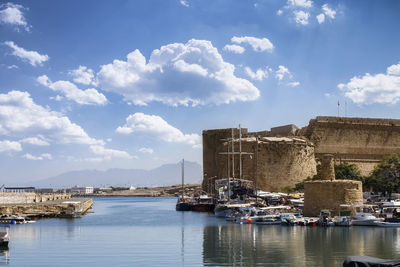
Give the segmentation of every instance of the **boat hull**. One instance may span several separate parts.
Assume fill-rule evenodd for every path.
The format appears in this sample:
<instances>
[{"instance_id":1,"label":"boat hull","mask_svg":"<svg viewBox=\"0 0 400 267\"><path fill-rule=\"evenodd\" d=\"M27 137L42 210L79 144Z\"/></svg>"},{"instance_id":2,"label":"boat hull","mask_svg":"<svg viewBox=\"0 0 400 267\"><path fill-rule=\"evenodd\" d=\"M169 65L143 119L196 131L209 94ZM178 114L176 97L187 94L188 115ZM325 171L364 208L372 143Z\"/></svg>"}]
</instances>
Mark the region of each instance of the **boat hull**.
<instances>
[{"instance_id":1,"label":"boat hull","mask_svg":"<svg viewBox=\"0 0 400 267\"><path fill-rule=\"evenodd\" d=\"M179 203L177 203L176 206L176 211L191 211L192 209L192 205L191 203L181 202Z\"/></svg>"},{"instance_id":2,"label":"boat hull","mask_svg":"<svg viewBox=\"0 0 400 267\"><path fill-rule=\"evenodd\" d=\"M213 212L215 208L215 204L209 204L201 203L199 204L193 204L192 209L192 211L201 212Z\"/></svg>"}]
</instances>

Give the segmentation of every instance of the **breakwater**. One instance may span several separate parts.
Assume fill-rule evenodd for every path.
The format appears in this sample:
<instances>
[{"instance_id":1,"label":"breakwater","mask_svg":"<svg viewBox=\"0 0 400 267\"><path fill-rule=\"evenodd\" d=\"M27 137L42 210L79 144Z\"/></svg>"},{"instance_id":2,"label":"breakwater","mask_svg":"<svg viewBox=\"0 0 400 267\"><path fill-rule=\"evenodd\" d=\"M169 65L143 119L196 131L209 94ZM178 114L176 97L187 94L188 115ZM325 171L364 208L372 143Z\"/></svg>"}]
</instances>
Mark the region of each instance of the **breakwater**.
<instances>
[{"instance_id":1,"label":"breakwater","mask_svg":"<svg viewBox=\"0 0 400 267\"><path fill-rule=\"evenodd\" d=\"M24 196L24 193L20 193L20 196L14 196L7 199L3 197L5 199L9 201L0 202L0 214L4 215L7 214L17 214L21 216L38 217L73 217L84 214L92 207L93 203L92 199L88 198L53 198L53 199L40 202L35 202L27 201L27 196ZM18 203L17 200L22 200Z\"/></svg>"}]
</instances>

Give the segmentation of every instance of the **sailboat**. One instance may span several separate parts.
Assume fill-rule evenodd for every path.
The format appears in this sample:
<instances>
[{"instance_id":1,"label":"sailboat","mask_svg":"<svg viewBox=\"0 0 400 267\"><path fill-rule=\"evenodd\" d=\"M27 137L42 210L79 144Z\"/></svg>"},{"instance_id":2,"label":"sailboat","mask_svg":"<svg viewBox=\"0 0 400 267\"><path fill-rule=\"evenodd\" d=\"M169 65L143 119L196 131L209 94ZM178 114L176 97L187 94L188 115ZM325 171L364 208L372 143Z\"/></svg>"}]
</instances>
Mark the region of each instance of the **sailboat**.
<instances>
[{"instance_id":1,"label":"sailboat","mask_svg":"<svg viewBox=\"0 0 400 267\"><path fill-rule=\"evenodd\" d=\"M191 211L192 209L193 204L190 200L190 198L185 198L184 193L184 159L182 159L182 189L181 196L178 198L176 206L176 211Z\"/></svg>"}]
</instances>

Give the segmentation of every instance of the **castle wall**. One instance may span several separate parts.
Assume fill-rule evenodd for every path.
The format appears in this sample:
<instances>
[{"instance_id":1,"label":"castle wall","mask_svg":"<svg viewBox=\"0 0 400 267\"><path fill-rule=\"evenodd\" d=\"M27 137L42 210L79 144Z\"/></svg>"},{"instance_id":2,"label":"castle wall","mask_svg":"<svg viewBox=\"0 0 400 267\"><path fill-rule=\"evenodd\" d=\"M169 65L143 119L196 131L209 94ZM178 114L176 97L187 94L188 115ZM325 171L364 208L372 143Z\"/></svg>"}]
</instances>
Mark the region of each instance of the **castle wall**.
<instances>
[{"instance_id":1,"label":"castle wall","mask_svg":"<svg viewBox=\"0 0 400 267\"><path fill-rule=\"evenodd\" d=\"M332 213L332 215L338 215L341 204L356 205L363 205L362 184L360 181L343 180L317 180L319 181L305 182L304 207L304 216L318 216L321 209L329 209Z\"/></svg>"},{"instance_id":2,"label":"castle wall","mask_svg":"<svg viewBox=\"0 0 400 267\"><path fill-rule=\"evenodd\" d=\"M316 164L314 154L314 147L309 143L300 139L286 138L264 137L260 138L258 142L258 153L256 152L257 146L256 137L242 139L242 152L253 153L250 155L242 155L242 178L254 181L259 189L266 191L279 191L288 186L293 187L296 183L300 182L316 173ZM235 169L235 179L240 177L240 167L239 155L231 155L221 154L218 152L224 152L231 151L231 142L224 142L219 148L215 155L216 163L217 178L232 177L232 164L234 159ZM206 190L211 187L212 179L203 179L203 189ZM239 141L236 140L234 146L235 152L239 151Z\"/></svg>"},{"instance_id":3,"label":"castle wall","mask_svg":"<svg viewBox=\"0 0 400 267\"><path fill-rule=\"evenodd\" d=\"M311 120L308 126L300 130L299 134L304 136L314 143L316 157L320 159L323 154L333 154L337 162L344 162L353 163L359 166L362 175L368 175L373 169L376 164L385 156L395 153L400 153L400 120L386 119L353 118L333 117L323 117L319 116Z\"/></svg>"}]
</instances>

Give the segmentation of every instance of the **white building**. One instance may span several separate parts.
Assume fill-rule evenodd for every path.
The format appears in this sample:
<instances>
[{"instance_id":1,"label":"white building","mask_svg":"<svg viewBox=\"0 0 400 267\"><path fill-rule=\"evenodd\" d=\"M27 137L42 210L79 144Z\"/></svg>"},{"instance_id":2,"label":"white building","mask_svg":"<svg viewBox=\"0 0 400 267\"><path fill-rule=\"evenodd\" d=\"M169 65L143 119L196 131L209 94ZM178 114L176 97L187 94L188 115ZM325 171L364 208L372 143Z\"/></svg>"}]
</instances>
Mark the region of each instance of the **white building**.
<instances>
[{"instance_id":1,"label":"white building","mask_svg":"<svg viewBox=\"0 0 400 267\"><path fill-rule=\"evenodd\" d=\"M80 187L76 186L71 188L71 193L74 194L93 194L94 190L94 188L92 187Z\"/></svg>"}]
</instances>

